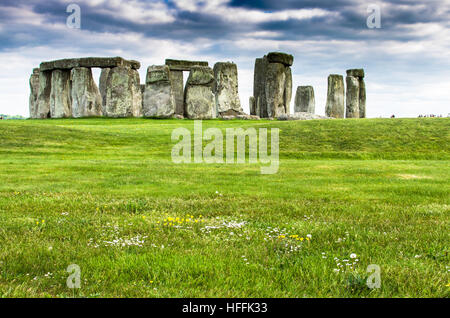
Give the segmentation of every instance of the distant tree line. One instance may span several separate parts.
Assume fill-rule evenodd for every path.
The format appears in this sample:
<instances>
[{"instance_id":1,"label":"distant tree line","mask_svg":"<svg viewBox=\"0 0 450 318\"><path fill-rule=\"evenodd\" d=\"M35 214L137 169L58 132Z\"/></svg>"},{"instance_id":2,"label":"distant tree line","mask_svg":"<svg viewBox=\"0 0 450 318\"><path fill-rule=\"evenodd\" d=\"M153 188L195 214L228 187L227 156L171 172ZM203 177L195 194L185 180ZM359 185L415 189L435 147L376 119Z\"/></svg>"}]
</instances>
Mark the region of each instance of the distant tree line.
<instances>
[{"instance_id":1,"label":"distant tree line","mask_svg":"<svg viewBox=\"0 0 450 318\"><path fill-rule=\"evenodd\" d=\"M19 115L12 115L0 114L0 120L10 120L14 119L23 120L27 118Z\"/></svg>"}]
</instances>

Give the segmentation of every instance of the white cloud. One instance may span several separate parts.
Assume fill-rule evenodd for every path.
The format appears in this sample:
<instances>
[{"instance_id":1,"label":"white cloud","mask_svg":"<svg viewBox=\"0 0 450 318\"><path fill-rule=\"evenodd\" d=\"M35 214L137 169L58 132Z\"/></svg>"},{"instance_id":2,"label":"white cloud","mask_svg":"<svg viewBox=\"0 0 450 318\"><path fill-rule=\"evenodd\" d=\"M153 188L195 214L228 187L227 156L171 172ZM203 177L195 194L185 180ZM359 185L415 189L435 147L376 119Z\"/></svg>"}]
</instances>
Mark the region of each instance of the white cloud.
<instances>
[{"instance_id":1,"label":"white cloud","mask_svg":"<svg viewBox=\"0 0 450 318\"><path fill-rule=\"evenodd\" d=\"M321 17L336 14L326 10L317 8L309 9L286 10L271 12L266 12L258 10L233 7L228 6L231 0L212 0L208 1L198 0L174 0L178 8L190 12L200 12L204 14L214 15L225 21L244 24L251 24L278 21L286 21L290 19L299 20L310 19L316 17Z\"/></svg>"}]
</instances>

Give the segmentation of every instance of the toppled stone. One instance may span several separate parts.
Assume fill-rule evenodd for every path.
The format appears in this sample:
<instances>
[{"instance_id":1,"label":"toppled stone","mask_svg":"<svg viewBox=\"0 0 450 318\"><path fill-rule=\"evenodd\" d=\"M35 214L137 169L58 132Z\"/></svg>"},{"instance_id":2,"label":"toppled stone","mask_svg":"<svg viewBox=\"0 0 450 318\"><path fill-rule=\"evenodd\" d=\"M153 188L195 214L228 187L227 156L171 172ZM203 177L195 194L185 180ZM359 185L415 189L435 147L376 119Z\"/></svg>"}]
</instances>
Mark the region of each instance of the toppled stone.
<instances>
[{"instance_id":1,"label":"toppled stone","mask_svg":"<svg viewBox=\"0 0 450 318\"><path fill-rule=\"evenodd\" d=\"M293 114L284 114L280 116L277 117L277 119L282 121L299 120L306 120L325 119L334 119L331 117L323 116L305 112L296 112Z\"/></svg>"},{"instance_id":2,"label":"toppled stone","mask_svg":"<svg viewBox=\"0 0 450 318\"><path fill-rule=\"evenodd\" d=\"M185 93L186 112L186 116L191 119L209 119L216 118L215 99L213 90L214 84L214 76L212 68L201 66L194 66L191 70L187 81Z\"/></svg>"},{"instance_id":3,"label":"toppled stone","mask_svg":"<svg viewBox=\"0 0 450 318\"><path fill-rule=\"evenodd\" d=\"M283 114L286 114L285 99L285 78L286 80L285 66L280 63L269 63L267 66L266 75L266 79L265 94L267 106L267 117L277 117Z\"/></svg>"},{"instance_id":4,"label":"toppled stone","mask_svg":"<svg viewBox=\"0 0 450 318\"><path fill-rule=\"evenodd\" d=\"M328 90L327 94L326 115L335 118L344 118L345 114L344 93L345 95L344 89L344 85L343 76L334 74L328 76Z\"/></svg>"},{"instance_id":5,"label":"toppled stone","mask_svg":"<svg viewBox=\"0 0 450 318\"><path fill-rule=\"evenodd\" d=\"M260 120L260 118L259 116L244 114L240 114L242 115L225 115L220 117L221 119L226 120Z\"/></svg>"},{"instance_id":6,"label":"toppled stone","mask_svg":"<svg viewBox=\"0 0 450 318\"><path fill-rule=\"evenodd\" d=\"M36 113L34 118L38 118L43 119L50 118L50 105L51 83L52 71L43 71L41 70L39 74L39 89L38 96Z\"/></svg>"},{"instance_id":7,"label":"toppled stone","mask_svg":"<svg viewBox=\"0 0 450 318\"><path fill-rule=\"evenodd\" d=\"M93 78L91 68L78 67L71 70L72 87L71 91L72 105L72 116L76 118L84 117L101 116L103 115L102 106L102 98L99 90Z\"/></svg>"},{"instance_id":8,"label":"toppled stone","mask_svg":"<svg viewBox=\"0 0 450 318\"><path fill-rule=\"evenodd\" d=\"M44 62L41 63L40 66L41 71L48 71L56 69L70 69L82 67L89 68L103 68L126 67L136 69L140 69L140 64L138 61L130 60L126 60L120 57L89 57L85 58L64 59L52 61Z\"/></svg>"},{"instance_id":9,"label":"toppled stone","mask_svg":"<svg viewBox=\"0 0 450 318\"><path fill-rule=\"evenodd\" d=\"M315 99L314 90L312 86L299 86L297 89L296 93L295 102L295 112L304 112L314 114L315 112Z\"/></svg>"},{"instance_id":10,"label":"toppled stone","mask_svg":"<svg viewBox=\"0 0 450 318\"><path fill-rule=\"evenodd\" d=\"M214 65L214 72L215 84L214 88L215 98L217 113L220 114L225 112L229 110L233 110L237 112L243 112L240 101L238 93L238 76L237 65L233 63L227 63L219 62Z\"/></svg>"},{"instance_id":11,"label":"toppled stone","mask_svg":"<svg viewBox=\"0 0 450 318\"><path fill-rule=\"evenodd\" d=\"M115 67L110 70L107 80L106 101L105 115L109 117L140 117L142 112L142 98L139 73L136 70L125 67Z\"/></svg>"},{"instance_id":12,"label":"toppled stone","mask_svg":"<svg viewBox=\"0 0 450 318\"><path fill-rule=\"evenodd\" d=\"M293 64L294 59L293 55L288 54L279 52L270 52L269 54L268 52L267 58L270 63L281 63L285 65L286 66L292 66Z\"/></svg>"},{"instance_id":13,"label":"toppled stone","mask_svg":"<svg viewBox=\"0 0 450 318\"><path fill-rule=\"evenodd\" d=\"M50 106L50 112L52 118L65 118L73 116L72 115L71 84L71 72L68 70L53 70L52 73L51 83Z\"/></svg>"},{"instance_id":14,"label":"toppled stone","mask_svg":"<svg viewBox=\"0 0 450 318\"><path fill-rule=\"evenodd\" d=\"M346 118L359 118L359 107L360 89L358 77L348 76L346 78L347 91L346 94Z\"/></svg>"},{"instance_id":15,"label":"toppled stone","mask_svg":"<svg viewBox=\"0 0 450 318\"><path fill-rule=\"evenodd\" d=\"M38 99L39 87L39 72L40 72L39 68L34 68L31 76L29 81L30 89L29 106L30 118L37 118Z\"/></svg>"},{"instance_id":16,"label":"toppled stone","mask_svg":"<svg viewBox=\"0 0 450 318\"><path fill-rule=\"evenodd\" d=\"M145 91L143 96L144 100L143 105L143 115L146 117L150 117L167 118L172 117L175 113L175 99L173 94L172 85L170 78L171 74L168 65L158 66L154 65L149 67L147 71L146 84Z\"/></svg>"}]
</instances>

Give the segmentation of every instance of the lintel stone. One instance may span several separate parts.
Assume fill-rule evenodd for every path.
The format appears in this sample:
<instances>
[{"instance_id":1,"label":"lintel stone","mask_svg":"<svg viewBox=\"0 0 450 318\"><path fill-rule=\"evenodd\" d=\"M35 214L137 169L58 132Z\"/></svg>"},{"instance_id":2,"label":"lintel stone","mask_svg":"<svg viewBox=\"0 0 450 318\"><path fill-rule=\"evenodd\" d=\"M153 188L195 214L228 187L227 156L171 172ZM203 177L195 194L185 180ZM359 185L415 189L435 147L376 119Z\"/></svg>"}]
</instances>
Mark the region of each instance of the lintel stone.
<instances>
[{"instance_id":1,"label":"lintel stone","mask_svg":"<svg viewBox=\"0 0 450 318\"><path fill-rule=\"evenodd\" d=\"M40 65L40 71L49 71L57 69L71 69L80 67L91 68L105 68L124 67L128 67L136 70L140 68L140 64L138 61L130 60L126 60L120 57L88 57L84 58L64 59L59 60L43 62Z\"/></svg>"},{"instance_id":2,"label":"lintel stone","mask_svg":"<svg viewBox=\"0 0 450 318\"><path fill-rule=\"evenodd\" d=\"M169 66L170 70L179 71L190 71L192 67L197 66L209 66L209 65L207 61L192 61L182 60L166 59L165 62L166 65Z\"/></svg>"}]
</instances>

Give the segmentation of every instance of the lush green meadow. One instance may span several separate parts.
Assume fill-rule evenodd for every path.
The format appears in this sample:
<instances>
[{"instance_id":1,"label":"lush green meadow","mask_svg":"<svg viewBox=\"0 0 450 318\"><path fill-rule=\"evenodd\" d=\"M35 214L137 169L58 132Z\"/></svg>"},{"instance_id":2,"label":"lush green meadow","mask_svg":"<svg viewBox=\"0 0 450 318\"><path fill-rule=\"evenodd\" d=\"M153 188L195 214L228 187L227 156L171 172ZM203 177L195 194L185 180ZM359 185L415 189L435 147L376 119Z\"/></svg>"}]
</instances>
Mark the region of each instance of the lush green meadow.
<instances>
[{"instance_id":1,"label":"lush green meadow","mask_svg":"<svg viewBox=\"0 0 450 318\"><path fill-rule=\"evenodd\" d=\"M193 130L193 120L106 119L0 121L0 297L446 297L450 296L449 220L450 216L450 118L284 121L203 121L203 128L280 128L280 168L277 174L261 175L260 164L174 164L171 159L172 130L181 126ZM381 267L381 289L369 289L366 284L367 268L371 263ZM69 289L66 285L69 264L77 264L81 270L81 289Z\"/></svg>"}]
</instances>

